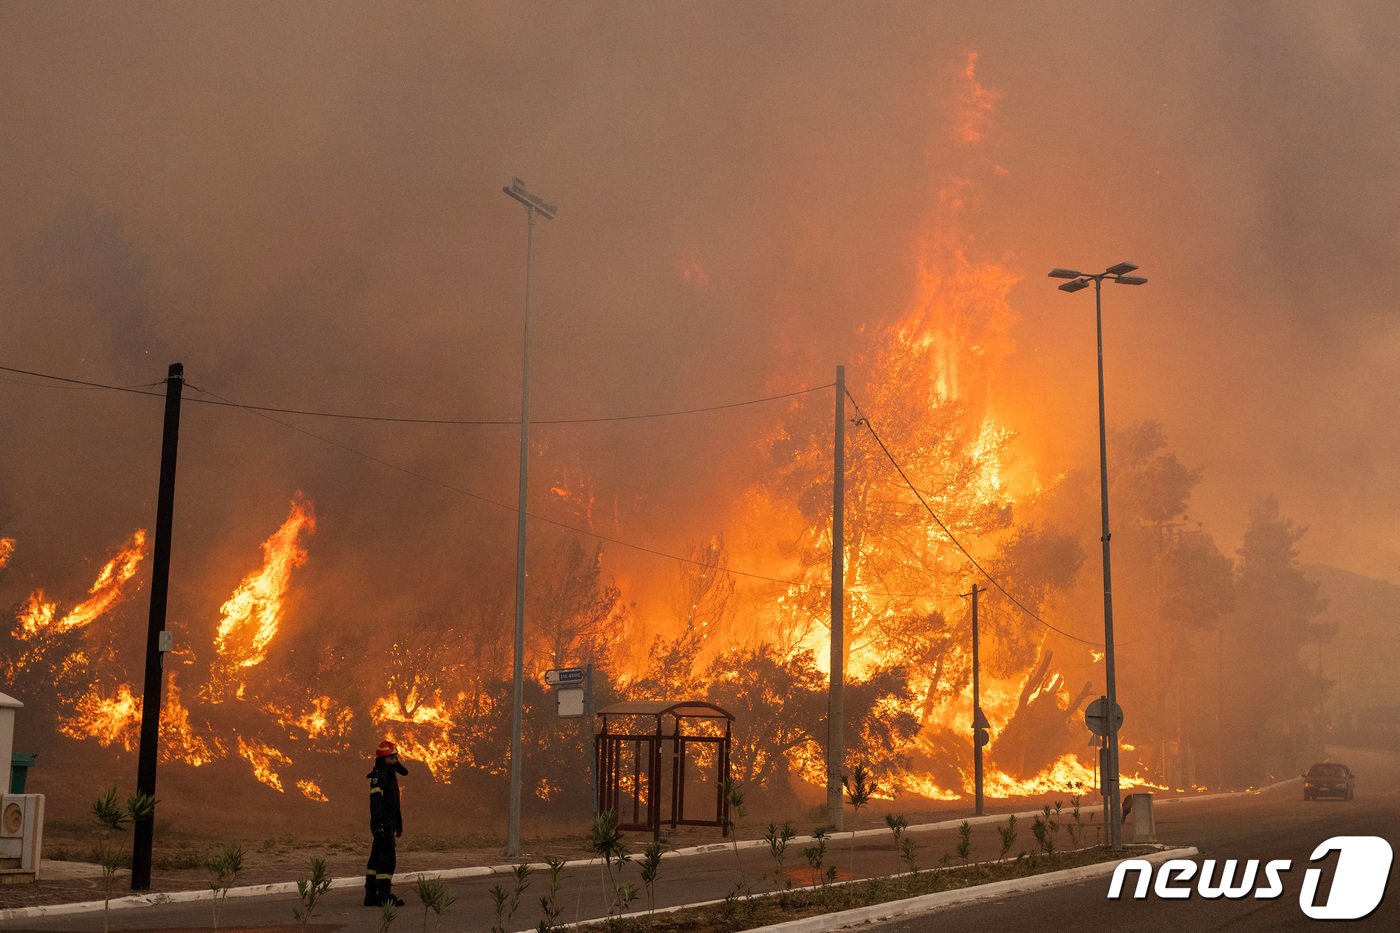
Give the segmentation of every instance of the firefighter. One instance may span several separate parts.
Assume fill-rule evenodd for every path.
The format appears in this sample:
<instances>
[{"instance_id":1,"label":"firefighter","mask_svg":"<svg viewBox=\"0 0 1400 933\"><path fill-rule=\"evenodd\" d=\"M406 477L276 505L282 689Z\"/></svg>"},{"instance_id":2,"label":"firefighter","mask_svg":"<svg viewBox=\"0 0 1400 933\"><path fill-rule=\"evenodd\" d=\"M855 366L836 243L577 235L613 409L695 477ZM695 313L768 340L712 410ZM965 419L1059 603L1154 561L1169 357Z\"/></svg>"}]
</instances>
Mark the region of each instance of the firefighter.
<instances>
[{"instance_id":1,"label":"firefighter","mask_svg":"<svg viewBox=\"0 0 1400 933\"><path fill-rule=\"evenodd\" d=\"M373 841L366 869L364 906L382 906L390 903L403 907L404 901L392 893L392 880L396 865L396 838L401 836L403 828L398 777L409 772L399 761L396 746L386 739L376 748L374 768L367 776L370 783L370 825Z\"/></svg>"}]
</instances>

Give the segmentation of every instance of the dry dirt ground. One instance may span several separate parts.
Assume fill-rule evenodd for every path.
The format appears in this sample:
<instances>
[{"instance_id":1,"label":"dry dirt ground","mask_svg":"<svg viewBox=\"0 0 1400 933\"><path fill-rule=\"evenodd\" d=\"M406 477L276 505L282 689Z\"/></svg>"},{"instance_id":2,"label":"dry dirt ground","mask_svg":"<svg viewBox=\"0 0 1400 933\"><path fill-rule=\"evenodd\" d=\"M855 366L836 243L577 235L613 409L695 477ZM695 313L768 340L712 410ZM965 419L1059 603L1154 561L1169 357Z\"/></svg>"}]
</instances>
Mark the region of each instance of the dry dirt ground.
<instances>
[{"instance_id":1,"label":"dry dirt ground","mask_svg":"<svg viewBox=\"0 0 1400 933\"><path fill-rule=\"evenodd\" d=\"M190 842L156 855L151 877L151 892L168 892L209 889L212 876L204 864L219 845L236 844L243 848L243 866L235 882L238 886L297 881L310 876L311 859L323 858L332 878L362 876L368 852L368 840L350 840L302 845L288 840L268 840L198 845ZM0 909L51 904L102 900L105 892L101 868L94 860L92 838L46 838L44 849L50 871L36 882L0 885ZM403 840L398 851L398 870L403 873L504 863L499 844L473 846L467 841L429 840L427 847ZM587 858L582 836L573 839L527 840L531 861L554 855L565 858ZM113 883L112 897L130 895L130 871L121 870ZM117 840L130 846L130 836Z\"/></svg>"}]
</instances>

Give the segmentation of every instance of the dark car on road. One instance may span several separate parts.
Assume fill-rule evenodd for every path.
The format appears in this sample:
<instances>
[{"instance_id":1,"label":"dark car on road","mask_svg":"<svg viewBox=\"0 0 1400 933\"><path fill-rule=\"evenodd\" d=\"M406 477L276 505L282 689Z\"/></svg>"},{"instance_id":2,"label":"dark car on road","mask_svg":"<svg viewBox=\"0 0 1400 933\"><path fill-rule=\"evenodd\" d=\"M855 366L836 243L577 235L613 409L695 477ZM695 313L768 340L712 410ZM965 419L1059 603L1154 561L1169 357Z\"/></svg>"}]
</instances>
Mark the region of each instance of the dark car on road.
<instances>
[{"instance_id":1,"label":"dark car on road","mask_svg":"<svg viewBox=\"0 0 1400 933\"><path fill-rule=\"evenodd\" d=\"M1323 796L1339 796L1346 800L1353 800L1354 792L1355 776L1345 764L1332 762L1314 764L1303 777L1304 781L1303 793L1305 801Z\"/></svg>"}]
</instances>

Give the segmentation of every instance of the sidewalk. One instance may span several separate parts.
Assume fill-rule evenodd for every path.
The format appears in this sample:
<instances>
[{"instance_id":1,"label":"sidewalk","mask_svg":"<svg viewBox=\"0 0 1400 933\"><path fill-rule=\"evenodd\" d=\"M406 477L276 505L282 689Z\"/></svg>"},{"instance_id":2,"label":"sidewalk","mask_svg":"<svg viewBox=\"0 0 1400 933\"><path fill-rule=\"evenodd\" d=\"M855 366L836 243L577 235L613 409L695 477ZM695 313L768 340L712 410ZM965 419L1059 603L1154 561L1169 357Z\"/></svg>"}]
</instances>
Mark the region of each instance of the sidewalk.
<instances>
[{"instance_id":1,"label":"sidewalk","mask_svg":"<svg viewBox=\"0 0 1400 933\"><path fill-rule=\"evenodd\" d=\"M96 865L45 860L41 873L44 886L54 885L62 894L62 899L0 909L0 922L12 927L14 921L90 915L103 911L101 868ZM407 892L410 903L416 903L411 889L419 878L435 878L446 882L479 879L472 892L511 876L514 865L494 863L439 868L403 873L396 878L401 893ZM739 863L752 862L756 878L768 857L767 844L763 839L749 839L736 842L714 842L669 850L663 858L669 864L711 855L731 859L739 853L747 853ZM114 919L119 912L160 906L212 901L215 895L206 881L188 889L132 895L125 894L120 881L110 906ZM880 843L892 838L888 828L880 826L855 831L854 839L861 847L862 858L884 859L888 864L876 874L897 874L901 869L891 856L878 854L893 848ZM241 885L228 891L227 909L232 911L238 901L247 899L296 896L296 881L280 880L267 883ZM951 836L964 821L963 817L910 826L907 832L924 841L925 852L934 852L933 839ZM1002 813L964 819L982 832L981 852L995 851L993 824L1005 824L1012 813ZM1052 873L984 887L1004 895L1057 883L1053 876L1062 873ZM337 874L330 890L360 892L364 874L351 875ZM575 858L566 861L566 871L576 878L591 869L598 871L597 859ZM1177 806L1203 800L1263 791L1249 791L1189 798L1160 799L1158 808ZM829 839L833 855L845 859L845 847L852 839L851 832L843 832ZM1015 813L1027 841L1033 819L1041 810L1026 810ZM791 841L789 852L799 861L801 846L812 843L812 836L798 836ZM1085 809L1085 826L1098 831L1097 808ZM680 897L671 909L705 899ZM530 862L532 872L547 873L546 863ZM972 888L963 897L999 896L994 893L977 894ZM1109 867L1087 866L1111 873L1113 863L1104 863ZM944 898L960 892L944 892L933 897ZM669 873L672 878L682 870L678 866ZM734 864L728 863L730 876L736 873ZM489 900L472 908L479 911Z\"/></svg>"}]
</instances>

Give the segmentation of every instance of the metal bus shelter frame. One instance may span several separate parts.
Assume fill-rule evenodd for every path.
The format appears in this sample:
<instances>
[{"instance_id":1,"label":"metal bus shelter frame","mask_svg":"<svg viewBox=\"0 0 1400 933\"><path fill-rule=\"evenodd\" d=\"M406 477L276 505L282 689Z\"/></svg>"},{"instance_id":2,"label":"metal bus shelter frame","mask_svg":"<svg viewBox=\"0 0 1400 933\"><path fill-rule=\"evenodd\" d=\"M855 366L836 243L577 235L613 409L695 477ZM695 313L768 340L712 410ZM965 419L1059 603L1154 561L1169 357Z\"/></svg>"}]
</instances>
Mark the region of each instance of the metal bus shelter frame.
<instances>
[{"instance_id":1,"label":"metal bus shelter frame","mask_svg":"<svg viewBox=\"0 0 1400 933\"><path fill-rule=\"evenodd\" d=\"M658 840L664 821L674 830L678 826L717 826L727 837L729 822L729 802L724 790L730 774L733 715L716 705L700 701L661 701L618 702L596 712L602 726L595 736L595 758L599 776L597 805L600 812L617 811L619 830L647 830ZM685 818L686 753L688 746L716 746L715 815L713 819ZM662 820L660 801L663 779L663 746L671 758L670 814L668 820ZM708 721L723 727L723 735L684 734L682 725L688 721ZM655 728L644 732L637 725L650 719ZM626 767L624 752L631 750L631 772ZM628 795L623 785L629 778L631 791ZM630 795L630 808L624 806ZM626 731L628 725L637 731Z\"/></svg>"}]
</instances>

